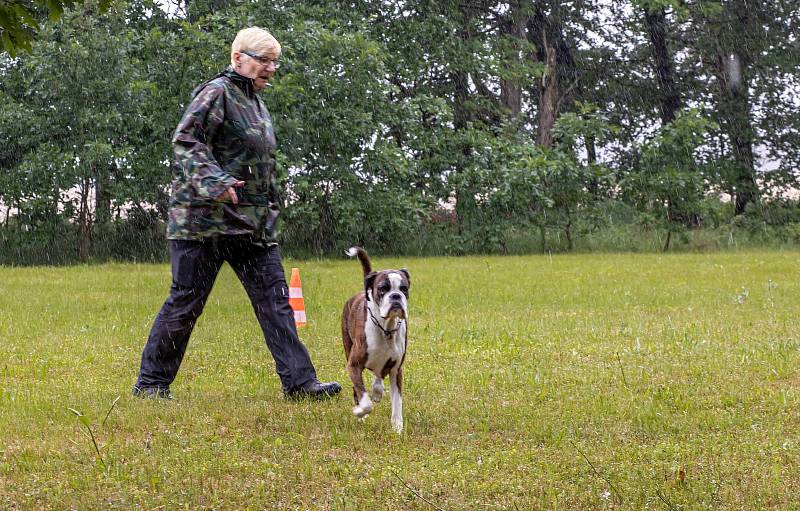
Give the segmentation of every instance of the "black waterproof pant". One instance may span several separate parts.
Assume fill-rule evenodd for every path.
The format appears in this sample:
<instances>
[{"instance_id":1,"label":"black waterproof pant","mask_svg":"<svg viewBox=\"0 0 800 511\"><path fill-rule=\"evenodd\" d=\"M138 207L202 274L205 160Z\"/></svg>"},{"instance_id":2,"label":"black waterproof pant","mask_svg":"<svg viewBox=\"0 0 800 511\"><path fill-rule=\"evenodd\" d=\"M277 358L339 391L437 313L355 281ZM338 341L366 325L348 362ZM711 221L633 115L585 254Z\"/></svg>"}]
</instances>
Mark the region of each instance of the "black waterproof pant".
<instances>
[{"instance_id":1,"label":"black waterproof pant","mask_svg":"<svg viewBox=\"0 0 800 511\"><path fill-rule=\"evenodd\" d=\"M169 296L156 317L142 355L141 365L136 385L141 388L153 388L166 389L174 381L185 352L193 328L202 311L223 262L229 263L242 283L248 295L276 366L284 391L292 391L316 380L316 373L307 350L297 335L293 312L288 301L289 294L281 261L280 249L277 245L267 246L247 236L223 236L202 241L170 240L172 283Z\"/></svg>"}]
</instances>

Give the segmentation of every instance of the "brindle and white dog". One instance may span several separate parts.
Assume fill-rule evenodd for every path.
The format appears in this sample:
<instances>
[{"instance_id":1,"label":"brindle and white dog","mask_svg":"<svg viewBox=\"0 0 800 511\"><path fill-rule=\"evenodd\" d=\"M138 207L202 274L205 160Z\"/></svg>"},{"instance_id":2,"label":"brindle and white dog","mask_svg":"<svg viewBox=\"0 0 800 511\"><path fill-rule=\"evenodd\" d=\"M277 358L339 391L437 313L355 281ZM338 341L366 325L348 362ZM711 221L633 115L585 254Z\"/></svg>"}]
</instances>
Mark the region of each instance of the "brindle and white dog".
<instances>
[{"instance_id":1,"label":"brindle and white dog","mask_svg":"<svg viewBox=\"0 0 800 511\"><path fill-rule=\"evenodd\" d=\"M361 247L352 247L346 252L350 257L357 256L362 264L365 290L350 298L345 305L342 317L342 333L348 373L353 383L355 404L352 413L358 417L364 417L372 411L374 402L380 401L384 392L384 377L389 376L392 411L391 422L395 431L401 433L403 428L402 403L402 366L405 356L407 342L408 298L411 277L406 269L373 272L368 255ZM362 373L365 368L370 370L375 376L369 394L365 388Z\"/></svg>"}]
</instances>

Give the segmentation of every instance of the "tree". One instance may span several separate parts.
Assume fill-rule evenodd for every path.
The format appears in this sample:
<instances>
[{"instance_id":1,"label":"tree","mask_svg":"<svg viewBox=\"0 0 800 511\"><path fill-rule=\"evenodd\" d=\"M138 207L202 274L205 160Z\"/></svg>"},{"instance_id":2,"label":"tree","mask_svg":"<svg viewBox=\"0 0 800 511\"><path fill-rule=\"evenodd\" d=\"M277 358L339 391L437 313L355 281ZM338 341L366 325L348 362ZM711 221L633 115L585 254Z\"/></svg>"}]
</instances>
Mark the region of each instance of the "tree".
<instances>
[{"instance_id":1,"label":"tree","mask_svg":"<svg viewBox=\"0 0 800 511\"><path fill-rule=\"evenodd\" d=\"M658 108L660 113L662 125L668 124L674 120L682 105L673 55L674 51L669 44L670 29L667 17L667 7L674 7L672 0L640 0L639 4L644 14L644 21L653 56L652 62L658 86Z\"/></svg>"},{"instance_id":2,"label":"tree","mask_svg":"<svg viewBox=\"0 0 800 511\"><path fill-rule=\"evenodd\" d=\"M759 199L760 193L755 147L762 142L772 144L770 137L762 137L757 130L760 116L769 117L771 112L759 114L755 108L765 93L773 95L775 89L785 89L786 79L781 79L781 74L796 72L796 60L789 56L798 54L797 44L798 28L797 16L800 12L796 4L782 1L735 1L704 0L688 5L698 34L693 44L702 56L703 69L708 77L715 102L715 120L721 129L728 159L724 185L734 199L736 215L744 213L748 205Z\"/></svg>"},{"instance_id":3,"label":"tree","mask_svg":"<svg viewBox=\"0 0 800 511\"><path fill-rule=\"evenodd\" d=\"M672 122L663 126L658 135L642 144L637 151L639 155L638 170L630 173L621 184L626 193L639 209L650 214L658 227L666 230L667 234L663 250L669 249L673 233L683 232L685 228L685 218L702 212L704 181L703 167L708 167L707 163L699 160L698 149L704 142L708 132L715 128L714 124L704 117L696 110L688 110L678 114Z\"/></svg>"},{"instance_id":4,"label":"tree","mask_svg":"<svg viewBox=\"0 0 800 511\"><path fill-rule=\"evenodd\" d=\"M31 53L32 49L31 43L40 29L42 14L46 7L50 21L57 21L62 15L65 9L83 3L85 0L36 0L32 1L10 0L4 0L0 5L0 41L2 41L3 50L15 57L19 48ZM112 0L99 0L99 7L102 12L106 12Z\"/></svg>"},{"instance_id":5,"label":"tree","mask_svg":"<svg viewBox=\"0 0 800 511\"><path fill-rule=\"evenodd\" d=\"M17 247L53 246L62 239L69 257L125 257L141 238L156 253L162 249L169 180L170 136L195 86L227 66L230 42L239 28L253 24L269 28L283 45L282 65L272 84L262 95L275 120L286 201L283 243L293 249L327 254L355 241L388 251L407 251L412 239L450 253L512 249L515 236L530 241L538 229L542 247L571 249L588 227L598 229L601 209L634 209L667 231L667 245L684 229L698 226L707 196L725 191L733 195L735 211L752 211L755 198L797 183L800 154L800 119L790 91L799 86L796 75L800 7L791 2L741 2L658 0L552 2L548 0L438 2L431 0L352 0L344 10L338 0L284 0L244 3L234 0L173 0L167 12L152 0L120 0L104 15L94 2L76 2L57 22L44 20L45 4L29 3L39 24L30 53L0 55L0 204L5 236L18 236ZM697 108L696 117L709 120L699 146L680 133L700 129L680 113L687 104ZM764 173L757 159L768 154L777 168Z\"/></svg>"},{"instance_id":6,"label":"tree","mask_svg":"<svg viewBox=\"0 0 800 511\"><path fill-rule=\"evenodd\" d=\"M569 101L574 88L578 85L577 71L572 49L575 45L569 40L565 26L565 18L569 13L561 1L552 2L541 0L535 3L535 13L528 21L528 39L536 48L536 60L544 65L544 72L538 84L538 95L536 143L546 149L553 145L553 129L558 118L564 107L564 101Z\"/></svg>"}]
</instances>

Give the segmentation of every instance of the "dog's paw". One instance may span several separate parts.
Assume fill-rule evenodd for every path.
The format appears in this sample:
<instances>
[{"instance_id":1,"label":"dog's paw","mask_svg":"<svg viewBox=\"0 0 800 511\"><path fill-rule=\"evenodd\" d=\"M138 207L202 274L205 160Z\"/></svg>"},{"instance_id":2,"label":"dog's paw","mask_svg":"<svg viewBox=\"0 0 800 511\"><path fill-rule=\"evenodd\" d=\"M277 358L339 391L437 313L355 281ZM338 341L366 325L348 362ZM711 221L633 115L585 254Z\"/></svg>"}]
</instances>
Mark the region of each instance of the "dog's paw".
<instances>
[{"instance_id":1,"label":"dog's paw","mask_svg":"<svg viewBox=\"0 0 800 511\"><path fill-rule=\"evenodd\" d=\"M394 430L397 434L401 434L403 431L403 420L401 419L399 420L392 420L392 426Z\"/></svg>"},{"instance_id":2,"label":"dog's paw","mask_svg":"<svg viewBox=\"0 0 800 511\"><path fill-rule=\"evenodd\" d=\"M375 403L380 402L383 396L384 392L384 386L382 381L376 381L371 388L370 396Z\"/></svg>"},{"instance_id":3,"label":"dog's paw","mask_svg":"<svg viewBox=\"0 0 800 511\"><path fill-rule=\"evenodd\" d=\"M363 417L368 414L373 410L373 404L370 397L367 393L363 393L357 405L353 408L352 412L355 416L359 417Z\"/></svg>"},{"instance_id":4,"label":"dog's paw","mask_svg":"<svg viewBox=\"0 0 800 511\"><path fill-rule=\"evenodd\" d=\"M372 405L371 403L367 405L358 405L353 408L352 413L357 417L362 418L371 413L372 409Z\"/></svg>"}]
</instances>

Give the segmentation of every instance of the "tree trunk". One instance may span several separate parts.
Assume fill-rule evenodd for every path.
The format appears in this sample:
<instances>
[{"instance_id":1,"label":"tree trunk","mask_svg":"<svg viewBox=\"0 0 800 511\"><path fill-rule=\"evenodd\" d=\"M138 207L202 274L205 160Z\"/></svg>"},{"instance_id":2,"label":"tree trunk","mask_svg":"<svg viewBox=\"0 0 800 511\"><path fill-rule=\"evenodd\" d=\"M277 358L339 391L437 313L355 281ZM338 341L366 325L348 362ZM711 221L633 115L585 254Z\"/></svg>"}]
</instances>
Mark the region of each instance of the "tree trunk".
<instances>
[{"instance_id":1,"label":"tree trunk","mask_svg":"<svg viewBox=\"0 0 800 511\"><path fill-rule=\"evenodd\" d=\"M59 216L59 212L58 207L60 203L60 193L61 191L57 173L54 173L53 179L51 199L50 209L49 213L50 217L48 220L56 220Z\"/></svg>"},{"instance_id":2,"label":"tree trunk","mask_svg":"<svg viewBox=\"0 0 800 511\"><path fill-rule=\"evenodd\" d=\"M549 6L547 1L539 0L536 4L536 13L527 20L527 36L529 41L536 46L537 52L531 57L545 65L544 74L538 84L537 132L536 139L537 144L543 147L551 147L553 140L552 129L562 110L562 102L570 96L572 91L578 84L578 74L570 46L564 35L560 2L553 2ZM545 14L549 9L549 14Z\"/></svg>"},{"instance_id":3,"label":"tree trunk","mask_svg":"<svg viewBox=\"0 0 800 511\"><path fill-rule=\"evenodd\" d=\"M542 253L543 253L547 252L546 233L546 227L542 224L539 225L541 244L542 242Z\"/></svg>"},{"instance_id":4,"label":"tree trunk","mask_svg":"<svg viewBox=\"0 0 800 511\"><path fill-rule=\"evenodd\" d=\"M467 70L460 68L450 74L454 102L453 107L454 127L456 131L465 130L472 119L469 102L470 100L469 75ZM462 182L455 191L456 202L455 207L458 234L462 236L470 222L470 218L475 206L474 192ZM468 46L470 40L473 36L470 25L473 14L468 3L458 6L464 23L457 32L458 37ZM456 166L456 173L463 173L464 168L472 153L472 148L465 142L460 149L461 157Z\"/></svg>"},{"instance_id":5,"label":"tree trunk","mask_svg":"<svg viewBox=\"0 0 800 511\"><path fill-rule=\"evenodd\" d=\"M396 94L394 91L390 92L390 96L393 102L399 103L407 99L414 97L413 86L411 92L402 82L401 76L394 75L388 79L396 87L400 94ZM392 123L389 128L389 132L398 148L404 148L408 138L402 126L402 122Z\"/></svg>"},{"instance_id":6,"label":"tree trunk","mask_svg":"<svg viewBox=\"0 0 800 511\"><path fill-rule=\"evenodd\" d=\"M558 115L559 81L559 77L558 68L556 62L556 51L554 47L548 45L545 34L543 34L544 44L543 51L544 53L545 71L540 83L539 96L538 119L536 141L537 145L546 148L551 148L553 141L553 135L552 130Z\"/></svg>"},{"instance_id":7,"label":"tree trunk","mask_svg":"<svg viewBox=\"0 0 800 511\"><path fill-rule=\"evenodd\" d=\"M79 247L79 256L80 260L85 262L89 259L91 252L91 232L92 224L91 213L89 210L89 195L91 188L91 180L88 178L84 178L80 190L80 203L78 223Z\"/></svg>"},{"instance_id":8,"label":"tree trunk","mask_svg":"<svg viewBox=\"0 0 800 511\"><path fill-rule=\"evenodd\" d=\"M518 118L522 110L522 89L519 79L514 78L510 79L500 78L500 85L501 89L500 96L501 103L508 109L510 118L513 120ZM511 37L519 41L525 41L525 27L527 20L521 8L520 0L512 0L509 4L509 11L508 16L501 26L501 33ZM515 45L515 51L520 52L522 45ZM515 59L519 57L515 54Z\"/></svg>"},{"instance_id":9,"label":"tree trunk","mask_svg":"<svg viewBox=\"0 0 800 511\"><path fill-rule=\"evenodd\" d=\"M94 215L95 223L99 225L103 225L110 221L111 217L111 199L109 191L109 179L107 175L103 175L99 170L95 177L95 213Z\"/></svg>"},{"instance_id":10,"label":"tree trunk","mask_svg":"<svg viewBox=\"0 0 800 511\"><path fill-rule=\"evenodd\" d=\"M674 62L667 44L668 26L665 11L663 7L645 11L645 25L647 29L653 55L653 65L658 86L658 105L662 126L665 126L673 121L682 107L682 104L678 87ZM668 217L675 221L679 221L688 227L696 226L699 221L699 217L696 213L686 214L681 214L677 212L672 204L668 204ZM668 247L670 238L668 235L665 251Z\"/></svg>"},{"instance_id":11,"label":"tree trunk","mask_svg":"<svg viewBox=\"0 0 800 511\"><path fill-rule=\"evenodd\" d=\"M667 23L665 11L663 7L645 12L645 22L654 57L654 66L659 89L659 108L663 126L674 120L681 107L681 101L676 78L675 66L667 45Z\"/></svg>"},{"instance_id":12,"label":"tree trunk","mask_svg":"<svg viewBox=\"0 0 800 511\"><path fill-rule=\"evenodd\" d=\"M470 116L466 104L469 98L468 74L463 71L458 71L451 74L451 79L453 87L454 97L453 113L454 127L456 131L466 129Z\"/></svg>"},{"instance_id":13,"label":"tree trunk","mask_svg":"<svg viewBox=\"0 0 800 511\"><path fill-rule=\"evenodd\" d=\"M454 126L457 131L462 130L466 128L470 118L466 103L469 98L468 79L467 72L459 71L453 74L454 98L455 99L453 112L454 118ZM455 206L458 234L462 236L469 223L474 204L474 198L469 188L462 182L455 191L455 196L456 202ZM457 173L463 173L463 166L469 157L472 149L467 145L461 146L461 154L463 157L457 165Z\"/></svg>"},{"instance_id":14,"label":"tree trunk","mask_svg":"<svg viewBox=\"0 0 800 511\"><path fill-rule=\"evenodd\" d=\"M333 211L330 198L331 194L330 183L325 186L324 192L317 204L319 213L319 224L314 241L314 248L317 255L322 255L333 250L336 242L336 222L334 218Z\"/></svg>"},{"instance_id":15,"label":"tree trunk","mask_svg":"<svg viewBox=\"0 0 800 511\"><path fill-rule=\"evenodd\" d=\"M597 162L596 147L596 141L594 136L586 136L584 141L587 154L587 161L590 167L594 166ZM593 176L588 183L588 190L592 197L596 199L600 199L600 186L596 179Z\"/></svg>"},{"instance_id":16,"label":"tree trunk","mask_svg":"<svg viewBox=\"0 0 800 511\"><path fill-rule=\"evenodd\" d=\"M759 195L756 179L753 148L755 133L752 125L749 92L749 83L743 68L747 64L737 53L725 54L719 53L717 60L718 64L717 69L720 86L719 97L719 111L722 130L728 135L733 159L736 163L736 172L732 183L735 190L735 215L743 214L748 204L758 199Z\"/></svg>"},{"instance_id":17,"label":"tree trunk","mask_svg":"<svg viewBox=\"0 0 800 511\"><path fill-rule=\"evenodd\" d=\"M574 246L572 235L572 219L568 212L567 218L568 217L567 221L565 225L565 235L567 239L568 243L568 251L573 252Z\"/></svg>"}]
</instances>

